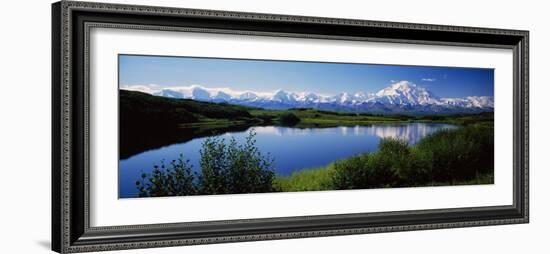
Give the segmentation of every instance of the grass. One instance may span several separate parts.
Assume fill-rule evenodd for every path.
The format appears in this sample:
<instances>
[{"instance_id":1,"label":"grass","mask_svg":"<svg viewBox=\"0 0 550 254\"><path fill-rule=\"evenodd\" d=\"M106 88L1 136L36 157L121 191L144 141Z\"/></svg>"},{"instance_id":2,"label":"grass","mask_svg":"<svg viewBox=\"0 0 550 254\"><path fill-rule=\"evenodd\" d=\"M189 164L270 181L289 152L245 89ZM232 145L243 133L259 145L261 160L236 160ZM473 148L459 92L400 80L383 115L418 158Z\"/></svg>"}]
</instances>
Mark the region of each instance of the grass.
<instances>
[{"instance_id":1,"label":"grass","mask_svg":"<svg viewBox=\"0 0 550 254\"><path fill-rule=\"evenodd\" d=\"M248 112L253 116L271 119L272 123L276 124L280 124L281 116L291 113L301 119L294 127L300 128L315 127L351 126L362 125L369 125L375 123L390 123L409 122L414 118L404 120L398 116L393 116L389 115L385 116L380 116L367 114L349 113L340 113L336 112L312 109L300 109L278 110L271 110L255 109Z\"/></svg>"},{"instance_id":2,"label":"grass","mask_svg":"<svg viewBox=\"0 0 550 254\"><path fill-rule=\"evenodd\" d=\"M331 164L329 166L312 169L307 169L293 173L289 176L283 177L276 177L273 182L274 187L277 191L286 192L315 191L335 190L332 186L331 177L334 172ZM459 181L455 181L451 184L450 182L428 182L422 185L410 186L403 186L406 187L428 187L451 186L473 185L490 184L494 184L494 178L493 174L484 174L470 180Z\"/></svg>"},{"instance_id":3,"label":"grass","mask_svg":"<svg viewBox=\"0 0 550 254\"><path fill-rule=\"evenodd\" d=\"M325 167L310 169L306 169L294 172L289 176L280 176L275 178L273 185L274 185L274 189L285 192L305 191L324 190L332 190L332 184L331 177L332 177L331 168L333 167L329 166Z\"/></svg>"},{"instance_id":4,"label":"grass","mask_svg":"<svg viewBox=\"0 0 550 254\"><path fill-rule=\"evenodd\" d=\"M460 181L456 181L452 184L453 186L470 185L492 184L494 183L494 176L491 172L491 174L486 174L480 175L473 179L469 180ZM448 182L429 182L424 185L425 187L436 186L447 186L452 185Z\"/></svg>"},{"instance_id":5,"label":"grass","mask_svg":"<svg viewBox=\"0 0 550 254\"><path fill-rule=\"evenodd\" d=\"M289 126L297 128L305 128L347 126L362 126L376 124L391 123L391 124L412 122L416 119L413 117L406 118L388 115L389 116L382 116L348 113L341 113L310 109L299 110L295 109L285 110L272 110L254 109L249 111L251 117L241 117L233 119L213 118L205 117L201 115L195 115L197 120L193 122L188 122L177 124L181 128L202 128L206 127L209 129L220 127L222 128L234 125L240 125L259 126L266 125Z\"/></svg>"},{"instance_id":6,"label":"grass","mask_svg":"<svg viewBox=\"0 0 550 254\"><path fill-rule=\"evenodd\" d=\"M200 121L201 122L184 123L177 125L181 128L191 128L206 127L210 127L214 128L219 127L226 127L238 125L244 125L249 123L251 121L241 120L216 119L205 118Z\"/></svg>"},{"instance_id":7,"label":"grass","mask_svg":"<svg viewBox=\"0 0 550 254\"><path fill-rule=\"evenodd\" d=\"M268 119L270 124L277 125L281 125L280 119L282 115L291 113L301 119L294 127L299 128L322 127L351 126L366 126L374 124L393 124L417 122L448 123L458 125L469 125L475 123L487 123L492 124L493 120L493 113L465 114L441 115L428 115L422 116L390 114L384 115L365 113L355 113L337 112L313 109L309 108L305 109L271 110L257 109L252 109L248 112L253 116L264 120Z\"/></svg>"}]
</instances>

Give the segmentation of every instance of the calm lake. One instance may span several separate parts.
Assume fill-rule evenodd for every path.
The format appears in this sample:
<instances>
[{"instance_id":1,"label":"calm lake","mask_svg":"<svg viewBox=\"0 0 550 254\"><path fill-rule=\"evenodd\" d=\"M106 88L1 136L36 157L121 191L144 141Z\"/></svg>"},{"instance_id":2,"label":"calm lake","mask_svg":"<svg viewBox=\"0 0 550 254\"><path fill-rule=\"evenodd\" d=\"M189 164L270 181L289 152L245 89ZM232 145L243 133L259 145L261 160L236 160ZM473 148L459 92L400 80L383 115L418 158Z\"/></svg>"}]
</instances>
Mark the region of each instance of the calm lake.
<instances>
[{"instance_id":1,"label":"calm lake","mask_svg":"<svg viewBox=\"0 0 550 254\"><path fill-rule=\"evenodd\" d=\"M423 123L409 123L396 125L380 124L368 126L321 128L308 128L304 129L296 128L275 126L251 127L247 131L229 132L219 135L227 140L233 136L241 144L250 130L255 130L256 134L257 145L264 155L269 153L274 159L277 176L289 176L292 172L304 169L325 166L336 160L347 158L353 155L364 152L375 151L381 138L391 137L405 140L410 144L414 144L427 135L443 128L455 128L455 126L447 124ZM134 183L139 180L142 172L147 173L164 158L167 162L178 158L180 154L190 161L194 170L199 170L199 152L202 143L206 137L204 137L143 152L119 161L119 198L136 197L138 193Z\"/></svg>"}]
</instances>

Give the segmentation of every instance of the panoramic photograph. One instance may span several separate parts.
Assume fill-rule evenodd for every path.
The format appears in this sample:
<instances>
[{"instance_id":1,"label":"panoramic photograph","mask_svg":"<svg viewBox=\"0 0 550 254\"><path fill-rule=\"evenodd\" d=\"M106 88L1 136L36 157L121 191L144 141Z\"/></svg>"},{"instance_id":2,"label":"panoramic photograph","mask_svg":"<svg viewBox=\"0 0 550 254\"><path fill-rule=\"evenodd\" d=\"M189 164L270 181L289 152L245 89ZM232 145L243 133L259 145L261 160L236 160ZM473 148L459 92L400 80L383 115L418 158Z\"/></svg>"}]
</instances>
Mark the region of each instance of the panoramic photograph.
<instances>
[{"instance_id":1,"label":"panoramic photograph","mask_svg":"<svg viewBox=\"0 0 550 254\"><path fill-rule=\"evenodd\" d=\"M354 63L341 63L169 56L119 55L119 149L118 190L121 198L315 191L332 191L362 189L494 184L494 69Z\"/></svg>"}]
</instances>

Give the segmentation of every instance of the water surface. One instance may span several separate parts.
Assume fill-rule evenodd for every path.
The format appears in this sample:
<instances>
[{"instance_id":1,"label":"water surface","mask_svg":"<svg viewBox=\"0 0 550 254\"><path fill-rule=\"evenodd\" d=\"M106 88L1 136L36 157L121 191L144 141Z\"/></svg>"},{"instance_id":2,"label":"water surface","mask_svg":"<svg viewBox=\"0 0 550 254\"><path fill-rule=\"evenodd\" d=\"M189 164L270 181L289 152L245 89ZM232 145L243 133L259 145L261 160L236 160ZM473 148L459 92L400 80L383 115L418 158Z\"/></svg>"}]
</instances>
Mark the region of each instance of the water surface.
<instances>
[{"instance_id":1,"label":"water surface","mask_svg":"<svg viewBox=\"0 0 550 254\"><path fill-rule=\"evenodd\" d=\"M269 153L274 159L276 175L287 176L296 171L311 168L325 166L336 160L346 158L359 153L375 151L381 138L396 138L406 141L410 144L414 144L427 135L443 128L454 128L454 125L429 123L410 123L393 125L383 124L377 124L369 126L318 128L298 128L274 126L251 127L244 131L227 132L219 136L227 140L233 137L241 144L250 131L256 132L256 144L263 154ZM139 179L142 172L148 172L163 159L167 161L178 158L181 153L184 157L189 160L195 171L201 170L198 165L200 156L199 152L202 143L207 137L203 137L143 152L119 161L119 193L121 198L136 197L137 193L135 182Z\"/></svg>"}]
</instances>

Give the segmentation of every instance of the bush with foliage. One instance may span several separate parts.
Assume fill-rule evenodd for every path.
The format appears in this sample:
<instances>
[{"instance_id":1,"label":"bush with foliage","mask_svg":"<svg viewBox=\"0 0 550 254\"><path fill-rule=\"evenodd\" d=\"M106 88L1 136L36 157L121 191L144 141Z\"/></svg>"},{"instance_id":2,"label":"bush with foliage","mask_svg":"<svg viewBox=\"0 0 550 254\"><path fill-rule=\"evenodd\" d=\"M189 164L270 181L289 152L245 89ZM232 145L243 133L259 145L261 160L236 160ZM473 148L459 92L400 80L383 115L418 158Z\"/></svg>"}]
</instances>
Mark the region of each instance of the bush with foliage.
<instances>
[{"instance_id":1,"label":"bush with foliage","mask_svg":"<svg viewBox=\"0 0 550 254\"><path fill-rule=\"evenodd\" d=\"M362 154L354 156L345 160L336 161L333 166L334 170L332 175L332 179L333 185L336 189L355 189L362 188L366 185L368 180L372 179L369 174L370 172L363 167L368 164L370 154L364 153L366 154Z\"/></svg>"},{"instance_id":2,"label":"bush with foliage","mask_svg":"<svg viewBox=\"0 0 550 254\"><path fill-rule=\"evenodd\" d=\"M151 173L142 173L142 179L137 181L136 185L141 197L153 196L174 196L204 194L255 193L274 191L273 184L274 177L273 160L269 155L263 155L256 146L255 133L251 131L246 138L244 144L238 144L233 137L227 142L224 138L214 137L208 138L202 143L200 163L200 172L194 174L188 160L184 160L182 156L177 160L173 160L167 167L163 160L160 166L156 165Z\"/></svg>"},{"instance_id":3,"label":"bush with foliage","mask_svg":"<svg viewBox=\"0 0 550 254\"><path fill-rule=\"evenodd\" d=\"M189 164L189 160L185 160L181 154L177 160L172 160L168 166L166 166L164 160L159 165L155 165L153 170L150 174L142 173L141 180L136 181L136 187L138 188L140 197L155 196L171 196L192 195L197 193L197 188L194 183L195 176L192 171L192 168Z\"/></svg>"},{"instance_id":4,"label":"bush with foliage","mask_svg":"<svg viewBox=\"0 0 550 254\"><path fill-rule=\"evenodd\" d=\"M405 141L394 139L382 139L379 145L379 151L376 153L366 153L355 156L349 159L338 161L334 163L334 171L332 178L334 186L338 189L352 189L373 188L395 186L400 184L399 177L404 171L409 169L410 165L410 149Z\"/></svg>"},{"instance_id":5,"label":"bush with foliage","mask_svg":"<svg viewBox=\"0 0 550 254\"><path fill-rule=\"evenodd\" d=\"M280 121L283 126L292 126L297 124L302 120L294 114L292 113L284 113L279 117Z\"/></svg>"},{"instance_id":6,"label":"bush with foliage","mask_svg":"<svg viewBox=\"0 0 550 254\"><path fill-rule=\"evenodd\" d=\"M273 190L272 183L274 176L273 161L269 155L265 156L260 152L256 145L255 132L250 132L243 144L238 144L234 138L230 139L228 144L222 139L216 137L212 138L207 138L204 142L200 152L201 154L200 164L201 168L201 174L199 178L199 183L203 194L244 193L248 193L269 192Z\"/></svg>"},{"instance_id":7,"label":"bush with foliage","mask_svg":"<svg viewBox=\"0 0 550 254\"><path fill-rule=\"evenodd\" d=\"M491 173L494 167L494 147L493 128L482 126L470 126L452 130L442 130L426 137L417 144L417 153L431 163L428 164L428 174L432 181L440 182L445 181L451 182L469 180L483 174Z\"/></svg>"},{"instance_id":8,"label":"bush with foliage","mask_svg":"<svg viewBox=\"0 0 550 254\"><path fill-rule=\"evenodd\" d=\"M332 181L335 189L353 189L391 187L400 187L430 185L430 183L445 183L453 185L459 182L467 182L477 179L482 176L492 175L494 164L494 151L493 128L484 126L468 126L456 129L445 129L427 136L415 146L410 146L404 141L393 139L382 139L379 145L378 152L361 154L334 163Z\"/></svg>"}]
</instances>

